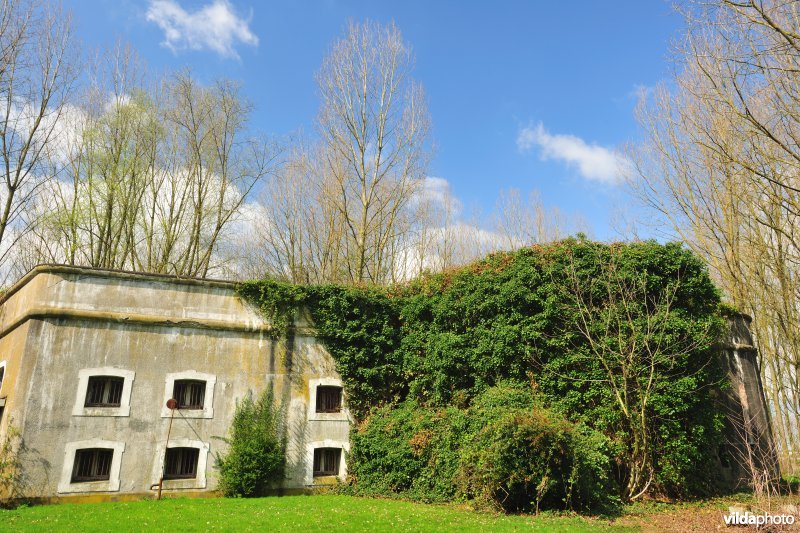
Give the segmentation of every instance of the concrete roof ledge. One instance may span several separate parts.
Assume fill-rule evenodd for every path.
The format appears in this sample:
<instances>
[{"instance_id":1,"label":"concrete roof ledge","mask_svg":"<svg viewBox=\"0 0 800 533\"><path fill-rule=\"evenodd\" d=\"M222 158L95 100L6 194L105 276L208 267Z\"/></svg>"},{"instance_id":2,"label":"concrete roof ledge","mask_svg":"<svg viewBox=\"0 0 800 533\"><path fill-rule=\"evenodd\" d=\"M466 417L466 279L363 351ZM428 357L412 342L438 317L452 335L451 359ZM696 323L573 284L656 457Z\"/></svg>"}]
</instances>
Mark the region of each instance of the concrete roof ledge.
<instances>
[{"instance_id":1,"label":"concrete roof ledge","mask_svg":"<svg viewBox=\"0 0 800 533\"><path fill-rule=\"evenodd\" d=\"M236 282L189 278L165 275L58 265L38 265L19 280L0 298L0 338L30 319L57 318L138 324L153 326L247 332L262 334L274 334L274 326L251 305L235 294ZM294 331L301 334L314 334L304 323Z\"/></svg>"}]
</instances>

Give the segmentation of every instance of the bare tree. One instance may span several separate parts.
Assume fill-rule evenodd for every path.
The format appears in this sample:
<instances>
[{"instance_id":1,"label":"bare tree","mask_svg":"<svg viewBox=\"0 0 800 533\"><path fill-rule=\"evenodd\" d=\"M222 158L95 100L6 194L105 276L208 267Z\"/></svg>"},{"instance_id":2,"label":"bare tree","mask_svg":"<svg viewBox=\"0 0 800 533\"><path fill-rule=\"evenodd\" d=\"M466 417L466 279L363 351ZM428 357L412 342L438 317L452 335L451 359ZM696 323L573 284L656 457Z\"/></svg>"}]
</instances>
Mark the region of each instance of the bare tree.
<instances>
[{"instance_id":1,"label":"bare tree","mask_svg":"<svg viewBox=\"0 0 800 533\"><path fill-rule=\"evenodd\" d=\"M317 76L322 102L318 120L318 127L325 156L323 172L333 178L336 188L331 199L342 217L347 234L344 244L345 264L349 281L382 283L391 277L393 244L400 238L399 223L403 212L425 174L429 155L426 148L430 122L422 87L410 78L414 58L394 24L383 26L367 21L362 24L350 24L346 36L334 43Z\"/></svg>"},{"instance_id":2,"label":"bare tree","mask_svg":"<svg viewBox=\"0 0 800 533\"><path fill-rule=\"evenodd\" d=\"M170 177L175 189L188 191L187 203L180 203L184 215L181 238L168 244L161 255L157 270L172 271L182 275L206 276L215 265L214 251L228 224L241 207L254 187L271 171L278 151L272 142L247 136L246 128L251 107L241 94L238 84L227 80L218 81L211 87L202 86L186 72L171 78L167 84L168 100L166 111L166 126L171 129L173 145L168 152L177 159L164 166L172 172Z\"/></svg>"},{"instance_id":3,"label":"bare tree","mask_svg":"<svg viewBox=\"0 0 800 533\"><path fill-rule=\"evenodd\" d=\"M28 208L40 221L16 254L21 266L43 261L203 277L222 269L230 259L221 253L233 236L227 234L255 185L271 171L278 149L268 140L250 137L246 129L250 108L234 83L223 80L211 86L202 86L187 73L173 74L155 84L147 84L133 53L126 47L118 47L99 61L88 89L77 119L67 124L74 127L74 142L68 151L64 177L46 184L47 192Z\"/></svg>"},{"instance_id":4,"label":"bare tree","mask_svg":"<svg viewBox=\"0 0 800 533\"><path fill-rule=\"evenodd\" d=\"M770 434L761 436L757 430L758 423L753 417L749 417L741 412L726 412L727 424L731 431L725 448L730 457L725 459L733 462L742 474L740 482L750 488L759 503L766 504L769 510L770 499L780 496L782 480L776 460L780 452Z\"/></svg>"},{"instance_id":5,"label":"bare tree","mask_svg":"<svg viewBox=\"0 0 800 533\"><path fill-rule=\"evenodd\" d=\"M5 262L14 244L36 223L29 215L28 208L35 200L43 185L54 177L60 164L57 148L58 129L76 78L76 61L70 16L46 4L42 5L21 0L1 0L0 5L0 175L2 179L0 198L0 261Z\"/></svg>"},{"instance_id":6,"label":"bare tree","mask_svg":"<svg viewBox=\"0 0 800 533\"><path fill-rule=\"evenodd\" d=\"M518 189L501 190L495 210L495 229L502 236L504 248L511 250L534 244L555 241L577 232L586 230L586 223L577 216L566 216L556 207L549 207L545 206L538 191L532 190L529 195L526 203Z\"/></svg>"},{"instance_id":7,"label":"bare tree","mask_svg":"<svg viewBox=\"0 0 800 533\"><path fill-rule=\"evenodd\" d=\"M262 274L284 278L297 283L340 281L340 250L343 234L343 220L330 201L332 182L319 172L315 149L299 144L274 174L267 181L260 195L260 204L265 212L256 229L259 241Z\"/></svg>"},{"instance_id":8,"label":"bare tree","mask_svg":"<svg viewBox=\"0 0 800 533\"><path fill-rule=\"evenodd\" d=\"M709 263L712 273L736 308L753 315L753 327L760 349L760 360L783 469L797 470L800 451L800 337L796 325L800 319L800 153L797 148L800 137L800 16L794 3L721 0L697 5L688 12L689 28L684 47L677 52L680 69L672 88L659 88L638 110L648 140L630 152L638 171L633 185L642 199L659 213L669 226Z\"/></svg>"}]
</instances>

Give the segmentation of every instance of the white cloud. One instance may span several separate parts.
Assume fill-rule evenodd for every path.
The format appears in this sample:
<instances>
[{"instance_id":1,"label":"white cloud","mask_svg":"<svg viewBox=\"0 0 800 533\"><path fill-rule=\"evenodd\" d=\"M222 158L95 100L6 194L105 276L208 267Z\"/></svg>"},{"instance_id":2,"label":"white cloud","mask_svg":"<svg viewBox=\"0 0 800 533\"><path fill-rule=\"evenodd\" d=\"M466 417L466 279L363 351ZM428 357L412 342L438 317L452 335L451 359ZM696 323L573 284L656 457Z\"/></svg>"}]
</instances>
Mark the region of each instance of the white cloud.
<instances>
[{"instance_id":1,"label":"white cloud","mask_svg":"<svg viewBox=\"0 0 800 533\"><path fill-rule=\"evenodd\" d=\"M238 42L253 46L258 46L259 39L249 28L250 20L238 16L228 0L216 0L192 12L187 11L174 0L150 0L146 16L147 20L155 23L164 31L165 39L161 44L176 52L183 49L198 50L209 49L224 57L239 58L234 46Z\"/></svg>"},{"instance_id":2,"label":"white cloud","mask_svg":"<svg viewBox=\"0 0 800 533\"><path fill-rule=\"evenodd\" d=\"M581 176L589 180L612 184L620 183L630 170L630 162L614 151L596 144L589 144L582 139L573 135L563 134L549 134L540 122L536 127L527 127L522 129L517 138L517 145L520 151L528 151L535 147L539 148L540 157L544 160L554 159L562 161L577 168Z\"/></svg>"},{"instance_id":3,"label":"white cloud","mask_svg":"<svg viewBox=\"0 0 800 533\"><path fill-rule=\"evenodd\" d=\"M425 196L436 200L437 201L442 202L450 193L450 182L444 178L432 176L425 176L422 187L420 192Z\"/></svg>"},{"instance_id":4,"label":"white cloud","mask_svg":"<svg viewBox=\"0 0 800 533\"><path fill-rule=\"evenodd\" d=\"M427 202L440 209L448 211L452 216L457 216L461 213L462 207L460 200L453 195L452 188L448 180L444 178L431 176L426 176L423 180L421 185L412 198L412 202L417 204Z\"/></svg>"}]
</instances>

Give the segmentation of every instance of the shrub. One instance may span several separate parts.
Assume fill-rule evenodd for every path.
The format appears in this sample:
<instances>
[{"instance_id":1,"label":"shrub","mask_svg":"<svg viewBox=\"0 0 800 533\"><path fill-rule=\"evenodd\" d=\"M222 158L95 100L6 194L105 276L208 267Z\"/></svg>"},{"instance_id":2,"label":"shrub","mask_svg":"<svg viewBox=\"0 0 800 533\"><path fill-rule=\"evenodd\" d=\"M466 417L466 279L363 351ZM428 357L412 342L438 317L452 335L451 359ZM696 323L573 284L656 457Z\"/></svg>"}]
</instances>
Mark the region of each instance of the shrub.
<instances>
[{"instance_id":1,"label":"shrub","mask_svg":"<svg viewBox=\"0 0 800 533\"><path fill-rule=\"evenodd\" d=\"M383 288L372 287L368 288L330 285L298 286L272 280L242 282L237 288L238 294L253 302L272 323L274 336L282 336L292 324L301 306L310 312L318 339L324 344L336 361L336 367L343 380L348 393L348 406L351 414L362 420L373 406L400 400L405 396L408 386L402 370L402 355L398 350L401 330L399 313L395 302Z\"/></svg>"},{"instance_id":2,"label":"shrub","mask_svg":"<svg viewBox=\"0 0 800 533\"><path fill-rule=\"evenodd\" d=\"M577 426L567 421L564 417L542 407L529 388L506 384L489 389L478 398L470 409L471 436L462 450L458 477L459 493L484 505L500 510L516 512L537 512L542 509L611 510L618 501L610 474L613 455L609 440L601 434L584 426Z\"/></svg>"},{"instance_id":3,"label":"shrub","mask_svg":"<svg viewBox=\"0 0 800 533\"><path fill-rule=\"evenodd\" d=\"M217 466L220 471L220 488L227 497L252 497L264 495L271 486L282 479L285 467L285 446L281 436L282 426L279 414L273 403L273 394L271 389L266 389L255 402L250 393L237 406L231 426L230 438L225 440L229 445L229 450L224 457L217 456Z\"/></svg>"},{"instance_id":4,"label":"shrub","mask_svg":"<svg viewBox=\"0 0 800 533\"><path fill-rule=\"evenodd\" d=\"M570 447L570 426L566 421L552 419L542 412L525 413L511 412L483 428L462 453L459 475L460 489L464 494L484 504L493 506L505 511L537 511L541 508L561 507L566 499L566 489L569 477Z\"/></svg>"},{"instance_id":5,"label":"shrub","mask_svg":"<svg viewBox=\"0 0 800 533\"><path fill-rule=\"evenodd\" d=\"M619 489L612 473L615 462L614 458L619 456L619 445L600 432L581 424L572 431L572 461L570 477L567 486L565 502L570 509L581 511L588 510L610 514L618 512L622 503L619 497Z\"/></svg>"},{"instance_id":6,"label":"shrub","mask_svg":"<svg viewBox=\"0 0 800 533\"><path fill-rule=\"evenodd\" d=\"M394 408L387 406L375 410L363 424L351 433L352 451L349 457L350 480L355 482L353 488L356 493L367 495L398 495L425 502L446 501L455 498L456 490L454 481L459 462L460 438L465 428L465 417L463 412L451 407L439 409L426 408L410 400Z\"/></svg>"},{"instance_id":7,"label":"shrub","mask_svg":"<svg viewBox=\"0 0 800 533\"><path fill-rule=\"evenodd\" d=\"M398 401L405 397L407 390L407 382L403 375L401 355L397 349L401 332L399 315L395 301L381 288L360 288L325 285L305 287L307 304L310 309L319 340L324 343L336 361L336 367L348 392L348 405L351 413L358 418L366 416L372 406Z\"/></svg>"},{"instance_id":8,"label":"shrub","mask_svg":"<svg viewBox=\"0 0 800 533\"><path fill-rule=\"evenodd\" d=\"M782 477L786 487L790 494L796 494L800 493L800 475L794 474L784 474Z\"/></svg>"},{"instance_id":9,"label":"shrub","mask_svg":"<svg viewBox=\"0 0 800 533\"><path fill-rule=\"evenodd\" d=\"M612 453L609 439L583 426L576 426L561 416L542 408L529 387L506 383L501 386L489 388L475 400L470 408L430 408L409 400L395 407L387 406L374 410L367 420L351 434L352 451L349 457L351 492L366 495L396 495L420 501L474 500L482 506L508 511L534 511L540 509L608 510L613 507L615 490L610 474Z\"/></svg>"}]
</instances>

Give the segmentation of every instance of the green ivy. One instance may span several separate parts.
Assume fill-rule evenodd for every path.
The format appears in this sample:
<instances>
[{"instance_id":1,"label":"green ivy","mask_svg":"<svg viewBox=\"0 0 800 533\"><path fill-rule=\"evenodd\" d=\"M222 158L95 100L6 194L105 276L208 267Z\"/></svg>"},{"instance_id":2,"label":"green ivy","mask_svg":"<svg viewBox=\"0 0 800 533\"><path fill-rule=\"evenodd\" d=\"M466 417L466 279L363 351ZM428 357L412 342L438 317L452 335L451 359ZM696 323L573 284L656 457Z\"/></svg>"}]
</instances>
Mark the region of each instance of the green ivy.
<instances>
[{"instance_id":1,"label":"green ivy","mask_svg":"<svg viewBox=\"0 0 800 533\"><path fill-rule=\"evenodd\" d=\"M273 280L248 281L239 285L236 291L244 298L256 304L259 309L272 323L273 336L280 338L293 328L299 311L302 307L311 313L317 338L324 344L333 357L348 394L348 407L357 418L365 416L371 407L399 400L406 394L407 388L402 371L402 354L398 349L401 338L401 331L397 300L390 297L389 291L379 288L360 288L331 285L299 286Z\"/></svg>"},{"instance_id":2,"label":"green ivy","mask_svg":"<svg viewBox=\"0 0 800 533\"><path fill-rule=\"evenodd\" d=\"M622 415L598 362L589 357L587 343L574 326L579 315L563 290L570 276L585 280L600 279L610 260L624 279L636 279L653 295L673 287L675 299L668 320L667 339L695 346L668 366L657 368L656 385L648 413L653 426L646 428L652 443L656 490L677 495L699 495L713 490L713 454L721 440L722 419L710 391L724 380L707 331L721 333L727 308L720 311L720 297L701 260L678 244L649 242L625 244L595 243L582 238L492 255L471 265L448 272L424 275L406 284L389 287L297 286L268 279L241 284L239 293L256 304L274 322L276 335L286 332L302 307L310 313L318 338L331 354L345 385L349 405L358 422L372 415L388 417L394 408L407 417L417 408L449 418L452 409L463 411L486 392L505 382L534 387L547 411L604 436L619 463L628 436ZM412 455L401 441L402 431L380 460L420 464L396 471L419 477L433 459ZM455 489L408 487L388 474L384 484L369 482L381 491L422 492L430 499L453 497ZM367 442L354 435L352 469L366 475L359 465ZM604 312L604 286L600 282L592 285L592 312ZM435 458L438 475L453 478L453 460ZM529 439L538 429L526 434L509 433L506 437ZM535 420L518 416L537 427Z\"/></svg>"}]
</instances>

